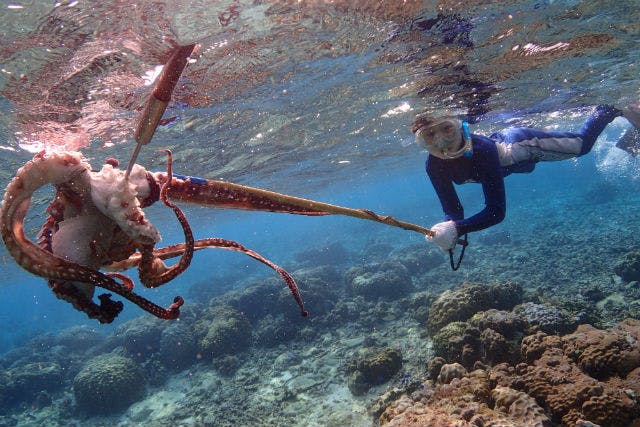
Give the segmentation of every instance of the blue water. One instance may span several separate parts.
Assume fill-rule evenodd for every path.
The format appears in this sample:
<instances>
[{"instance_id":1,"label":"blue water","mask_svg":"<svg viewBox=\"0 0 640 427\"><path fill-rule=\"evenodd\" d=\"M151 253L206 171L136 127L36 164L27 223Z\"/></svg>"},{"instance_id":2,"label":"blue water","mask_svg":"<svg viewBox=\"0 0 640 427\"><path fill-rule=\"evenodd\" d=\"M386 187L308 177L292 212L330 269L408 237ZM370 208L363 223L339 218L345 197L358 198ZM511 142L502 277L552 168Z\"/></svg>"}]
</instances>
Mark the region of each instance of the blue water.
<instances>
[{"instance_id":1,"label":"blue water","mask_svg":"<svg viewBox=\"0 0 640 427\"><path fill-rule=\"evenodd\" d=\"M271 213L257 213L186 206L185 211L198 238L215 236L235 240L261 253L285 268L293 255L308 247L321 247L338 241L351 250L361 250L369 242L379 240L403 245L422 244L427 249L428 245L419 234L347 217L309 217ZM615 194L635 193L640 187L639 162L612 146L620 133L618 127L628 126L621 119L600 137L596 151L577 160L539 164L533 174L515 174L507 178L508 214L504 222L491 229L497 232L506 231L515 236L537 226L529 221L530 212L548 206L549 216L556 217L558 213L555 207L576 199L588 204L583 198L584 193L604 182L620 191ZM442 214L436 197L423 170L426 154L414 146L404 148L399 146L399 154L411 153L402 166L392 170L380 167L360 176L344 173L342 181L310 194L293 194L329 203L356 208L365 208L410 222L427 226L440 221ZM43 280L27 274L6 258L3 269L11 279L0 287L0 322L8 326L0 337L4 350L42 332L53 332L75 325L86 325L106 333L126 321L144 314L136 305L129 304L113 324L99 326L54 297ZM178 279L158 289L141 291L153 301L170 301L173 296L186 294L190 286L215 286L215 278L242 271L249 275L269 276L273 274L270 269L241 254L215 249L197 253L191 267ZM163 237L163 245L182 241L183 236L172 213L160 205L148 210L152 222L158 224ZM484 205L479 185L459 186L458 192L468 212L479 211ZM608 221L624 223L625 219L621 216ZM614 165L607 164L609 156L614 158ZM211 283L201 280L210 276ZM590 211L597 212L597 205Z\"/></svg>"},{"instance_id":2,"label":"blue water","mask_svg":"<svg viewBox=\"0 0 640 427\"><path fill-rule=\"evenodd\" d=\"M412 143L411 124L416 113L450 111L466 116L474 133L487 134L509 126L530 126L556 130L577 130L595 104L623 106L640 101L638 9L635 1L605 2L522 1L457 3L372 1L304 2L236 0L201 2L121 2L5 2L0 8L0 88L0 188L4 188L22 165L40 150L80 150L97 170L107 157L116 157L125 166L133 149L132 132L153 85L145 85L144 76L165 61L173 45L199 42L199 49L185 70L165 117L174 121L159 128L151 144L144 148L137 162L152 171L165 169L165 156L154 149L172 149L175 173L225 180L348 207L368 209L427 227L442 220L441 207L424 171L425 153ZM425 289L447 289L465 281L489 283L514 279L526 289L538 288L561 294L570 285L610 283L612 266L625 250L640 247L637 210L640 206L640 160L614 146L629 124L620 117L607 127L591 153L578 159L540 164L532 174L514 174L506 179L507 217L501 224L470 236L471 243L461 269L453 274L444 263L431 275ZM345 268L383 261L393 252L428 251L435 249L417 233L345 216L310 217L182 205L197 238L221 237L239 242L290 271L314 265L313 259L300 261L300 254L340 243L354 257ZM147 314L127 300L123 311L112 324L102 326L53 296L44 279L23 271L0 244L0 355L29 346L33 339L81 325L109 339L120 326ZM166 307L177 294L185 298L185 307L205 307L214 298L278 276L273 270L242 254L215 249L197 252L189 269L177 279L157 289L146 289L135 279L137 292ZM172 212L159 204L145 210L164 238L161 245L183 242L183 234ZM46 215L44 210L53 193L50 188L40 191L29 212L26 230L33 240ZM483 209L481 187L472 184L456 188L468 215ZM52 425L66 425L65 399L57 394L49 404L64 415L49 419ZM349 327L335 326L317 347L349 334ZM508 234L510 243L498 248L482 242L486 238ZM395 324L382 322L371 331L392 336ZM579 251L586 247L600 251L594 259L580 259ZM24 405L14 413L29 426L29 408ZM233 406L233 396L217 397L222 408ZM66 400L71 400L71 378L65 378ZM33 419L46 419L47 403L33 410L44 410ZM390 253L377 254L375 246L389 245ZM196 367L170 379L187 378ZM322 357L310 357L322 371ZM366 414L351 425L366 425ZM290 425L311 425L303 418Z\"/></svg>"}]
</instances>

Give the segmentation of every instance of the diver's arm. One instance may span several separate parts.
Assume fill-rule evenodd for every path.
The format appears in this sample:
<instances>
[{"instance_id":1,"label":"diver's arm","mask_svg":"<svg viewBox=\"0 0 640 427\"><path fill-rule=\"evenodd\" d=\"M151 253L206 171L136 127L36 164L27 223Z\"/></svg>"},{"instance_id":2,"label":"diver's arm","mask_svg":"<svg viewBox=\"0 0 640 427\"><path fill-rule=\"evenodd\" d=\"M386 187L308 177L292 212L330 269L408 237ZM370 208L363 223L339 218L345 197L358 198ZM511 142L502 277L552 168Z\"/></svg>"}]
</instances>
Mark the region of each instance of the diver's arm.
<instances>
[{"instance_id":1,"label":"diver's arm","mask_svg":"<svg viewBox=\"0 0 640 427\"><path fill-rule=\"evenodd\" d=\"M482 185L485 201L485 208L476 214L468 218L455 221L458 234L461 235L471 232L485 229L499 223L504 219L506 211L506 201L504 179L496 150L484 151L474 152L474 156L480 156L477 160L480 163L483 173L480 181Z\"/></svg>"},{"instance_id":2,"label":"diver's arm","mask_svg":"<svg viewBox=\"0 0 640 427\"><path fill-rule=\"evenodd\" d=\"M457 194L452 181L437 167L435 167L430 163L428 163L426 170L432 184L440 201L446 220L462 220L464 217L464 211Z\"/></svg>"}]
</instances>

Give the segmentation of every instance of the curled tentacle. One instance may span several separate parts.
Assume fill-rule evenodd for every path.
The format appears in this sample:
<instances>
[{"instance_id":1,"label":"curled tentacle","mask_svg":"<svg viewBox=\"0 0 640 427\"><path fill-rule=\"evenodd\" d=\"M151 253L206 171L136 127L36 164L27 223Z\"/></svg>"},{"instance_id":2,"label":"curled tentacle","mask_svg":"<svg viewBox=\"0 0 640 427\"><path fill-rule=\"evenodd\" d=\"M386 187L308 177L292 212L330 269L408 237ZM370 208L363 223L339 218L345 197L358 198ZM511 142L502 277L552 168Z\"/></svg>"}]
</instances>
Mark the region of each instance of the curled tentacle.
<instances>
[{"instance_id":1,"label":"curled tentacle","mask_svg":"<svg viewBox=\"0 0 640 427\"><path fill-rule=\"evenodd\" d=\"M148 287L157 287L172 280L188 268L192 259L194 251L194 239L193 234L187 219L182 210L168 199L168 191L171 185L171 180L167 180L162 186L159 197L164 204L173 210L182 227L185 238L185 249L179 262L172 267L167 269L160 260L157 260L153 251L153 245L145 245L141 251L142 255L139 265L139 273L141 282ZM168 150L159 150L166 152L168 156L167 171L167 176L172 176L172 153ZM162 263L161 267L157 266Z\"/></svg>"},{"instance_id":2,"label":"curled tentacle","mask_svg":"<svg viewBox=\"0 0 640 427\"><path fill-rule=\"evenodd\" d=\"M23 226L25 217L34 191L48 183L55 185L65 184L73 188L76 194L89 197L91 188L88 176L90 168L79 153L66 153L47 155L43 152L37 155L22 168L7 187L0 211L0 233L9 253L21 267L35 275L52 280L51 286L59 297L71 302L91 316L97 317L100 321L109 322L119 313L119 304L108 300L108 296L100 296L102 305L108 313L101 313L96 304L92 303L89 298L77 289L72 289L72 282L91 284L105 289L125 298L158 317L166 319L174 319L178 317L182 299L178 296L169 308L165 309L138 295L99 271L61 258L41 248L25 236Z\"/></svg>"}]
</instances>

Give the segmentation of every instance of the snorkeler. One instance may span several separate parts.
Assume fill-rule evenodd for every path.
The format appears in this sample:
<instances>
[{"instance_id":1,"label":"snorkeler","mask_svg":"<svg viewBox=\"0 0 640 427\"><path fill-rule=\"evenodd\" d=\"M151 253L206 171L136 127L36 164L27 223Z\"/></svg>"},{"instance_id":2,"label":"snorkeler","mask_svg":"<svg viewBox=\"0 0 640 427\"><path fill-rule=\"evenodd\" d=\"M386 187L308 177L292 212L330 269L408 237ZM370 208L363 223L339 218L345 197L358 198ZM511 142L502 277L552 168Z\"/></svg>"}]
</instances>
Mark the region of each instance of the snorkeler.
<instances>
[{"instance_id":1,"label":"snorkeler","mask_svg":"<svg viewBox=\"0 0 640 427\"><path fill-rule=\"evenodd\" d=\"M424 113L417 115L412 128L417 144L429 152L426 164L426 171L437 194L445 214L445 220L432 226L433 236L427 236L427 240L434 243L446 252L456 245L459 237L471 232L483 230L504 220L506 209L504 177L512 173L527 173L533 171L537 162L562 160L581 156L590 152L596 140L610 122L619 116L624 116L636 129L640 129L640 108L620 110L611 106L597 106L578 133L550 131L528 128L514 128L495 133L487 137L469 132L468 124L454 116L435 117ZM486 208L472 216L465 218L464 211L453 184L462 184L472 182L482 184Z\"/></svg>"}]
</instances>

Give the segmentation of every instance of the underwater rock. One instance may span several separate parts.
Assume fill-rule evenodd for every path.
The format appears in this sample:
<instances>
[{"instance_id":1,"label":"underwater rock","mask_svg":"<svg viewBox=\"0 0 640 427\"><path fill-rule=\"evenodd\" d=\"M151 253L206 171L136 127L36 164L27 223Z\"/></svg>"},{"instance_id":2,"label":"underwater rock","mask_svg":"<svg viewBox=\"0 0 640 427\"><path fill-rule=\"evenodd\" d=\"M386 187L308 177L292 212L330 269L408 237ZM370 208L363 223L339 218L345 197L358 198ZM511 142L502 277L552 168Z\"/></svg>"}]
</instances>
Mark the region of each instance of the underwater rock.
<instances>
[{"instance_id":1,"label":"underwater rock","mask_svg":"<svg viewBox=\"0 0 640 427\"><path fill-rule=\"evenodd\" d=\"M402 366L402 353L397 349L391 348L387 348L375 353L371 350L366 351L367 355L356 359L350 362L347 368L348 376L348 387L354 395L360 395L365 393L372 387L383 383L389 380L399 371Z\"/></svg>"},{"instance_id":2,"label":"underwater rock","mask_svg":"<svg viewBox=\"0 0 640 427\"><path fill-rule=\"evenodd\" d=\"M127 350L128 354L137 360L145 360L151 357L155 353L159 351L160 345L160 339L163 329L168 326L167 322L151 316L144 315L126 322L117 328L114 335L121 340L121 345Z\"/></svg>"},{"instance_id":3,"label":"underwater rock","mask_svg":"<svg viewBox=\"0 0 640 427\"><path fill-rule=\"evenodd\" d=\"M186 368L196 362L198 351L197 341L191 327L183 323L176 323L171 324L162 331L160 338L158 358L165 367L172 371L179 371Z\"/></svg>"},{"instance_id":4,"label":"underwater rock","mask_svg":"<svg viewBox=\"0 0 640 427\"><path fill-rule=\"evenodd\" d=\"M389 259L391 261L398 262L406 268L411 276L418 276L424 274L441 265L445 262L445 258L442 256L442 252L438 249L427 249L422 245L413 245L394 251Z\"/></svg>"},{"instance_id":5,"label":"underwater rock","mask_svg":"<svg viewBox=\"0 0 640 427\"><path fill-rule=\"evenodd\" d=\"M397 262L388 261L381 264L370 264L360 267L353 267L347 271L345 277L348 288L353 294L363 296L366 300L386 299L384 300L397 299L407 295L413 290L413 286L410 274L406 267Z\"/></svg>"},{"instance_id":6,"label":"underwater rock","mask_svg":"<svg viewBox=\"0 0 640 427\"><path fill-rule=\"evenodd\" d=\"M577 324L576 319L571 317L568 312L559 308L550 305L528 302L519 305L514 308L513 312L527 322L528 333L532 333L538 330L550 334L563 334L571 332L576 328Z\"/></svg>"},{"instance_id":7,"label":"underwater rock","mask_svg":"<svg viewBox=\"0 0 640 427\"><path fill-rule=\"evenodd\" d=\"M31 362L15 366L8 370L0 374L0 406L2 407L15 405L23 402L32 403L44 393L57 390L62 387L64 378L63 374L63 370L59 364L54 362L44 362Z\"/></svg>"},{"instance_id":8,"label":"underwater rock","mask_svg":"<svg viewBox=\"0 0 640 427\"><path fill-rule=\"evenodd\" d=\"M85 366L75 378L73 382L73 389L77 407L80 411L90 414L112 414L120 412L143 397L146 383L142 370L133 359L116 354L112 353L102 355L88 361Z\"/></svg>"},{"instance_id":9,"label":"underwater rock","mask_svg":"<svg viewBox=\"0 0 640 427\"><path fill-rule=\"evenodd\" d=\"M198 342L200 353L205 360L210 360L213 358L241 352L247 349L251 343L252 329L251 325L244 315L232 307L226 306L215 306L204 312L202 318L195 323L195 333L199 337Z\"/></svg>"},{"instance_id":10,"label":"underwater rock","mask_svg":"<svg viewBox=\"0 0 640 427\"><path fill-rule=\"evenodd\" d=\"M443 292L433 303L430 308L427 324L427 329L432 335L444 326L455 321L466 321L477 312L491 309L510 310L517 304L522 303L522 289L520 285L509 283L497 285L487 285L475 283L463 283L460 287Z\"/></svg>"},{"instance_id":11,"label":"underwater rock","mask_svg":"<svg viewBox=\"0 0 640 427\"><path fill-rule=\"evenodd\" d=\"M624 254L620 261L615 265L614 270L615 274L621 277L623 281L627 282L636 281L640 281L640 251L632 251Z\"/></svg>"}]
</instances>

